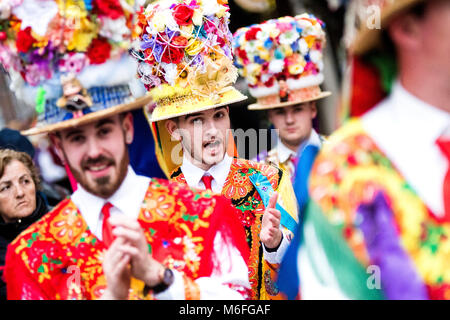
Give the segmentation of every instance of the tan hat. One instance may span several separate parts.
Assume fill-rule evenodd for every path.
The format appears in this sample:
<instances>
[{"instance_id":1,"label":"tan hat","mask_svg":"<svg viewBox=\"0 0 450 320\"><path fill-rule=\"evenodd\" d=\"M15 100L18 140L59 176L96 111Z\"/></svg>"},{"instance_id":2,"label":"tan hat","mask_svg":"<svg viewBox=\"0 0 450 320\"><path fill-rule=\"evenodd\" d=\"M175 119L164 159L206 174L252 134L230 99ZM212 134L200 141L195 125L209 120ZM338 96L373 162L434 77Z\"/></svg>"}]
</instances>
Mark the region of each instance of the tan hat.
<instances>
[{"instance_id":1,"label":"tan hat","mask_svg":"<svg viewBox=\"0 0 450 320\"><path fill-rule=\"evenodd\" d=\"M381 38L381 33L395 16L403 12L407 9L419 3L426 1L427 0L382 0L372 1L364 0L365 4L362 6L367 8L370 6L378 6L381 10L380 24L379 28L373 27L369 27L365 21L361 21L361 29L357 32L356 37L351 46L350 51L356 55L362 55L379 45Z\"/></svg>"}]
</instances>

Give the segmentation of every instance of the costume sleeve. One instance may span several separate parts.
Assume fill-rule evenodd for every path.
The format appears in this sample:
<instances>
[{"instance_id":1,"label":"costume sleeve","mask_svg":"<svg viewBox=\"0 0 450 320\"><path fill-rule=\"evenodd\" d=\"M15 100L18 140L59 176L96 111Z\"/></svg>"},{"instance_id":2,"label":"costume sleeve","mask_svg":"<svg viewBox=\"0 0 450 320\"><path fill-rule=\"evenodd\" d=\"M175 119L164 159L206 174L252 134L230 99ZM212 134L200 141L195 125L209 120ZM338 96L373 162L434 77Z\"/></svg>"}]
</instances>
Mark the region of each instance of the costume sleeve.
<instances>
[{"instance_id":1,"label":"costume sleeve","mask_svg":"<svg viewBox=\"0 0 450 320\"><path fill-rule=\"evenodd\" d=\"M48 300L49 298L37 281L36 277L32 275L19 254L15 252L15 247L9 245L7 251L5 267L5 280L7 287L7 300Z\"/></svg>"},{"instance_id":2,"label":"costume sleeve","mask_svg":"<svg viewBox=\"0 0 450 320\"><path fill-rule=\"evenodd\" d=\"M288 247L291 242L290 233L291 232L285 229L282 229L283 236L280 244L278 247L275 251L268 251L264 245L263 244L263 249L264 259L270 264L280 264L284 255L286 252Z\"/></svg>"},{"instance_id":3,"label":"costume sleeve","mask_svg":"<svg viewBox=\"0 0 450 320\"><path fill-rule=\"evenodd\" d=\"M210 277L201 277L195 280L190 279L175 271L174 274L174 283L165 291L159 294L155 295L155 299L169 299L184 300L193 299L212 300L216 299L231 300L238 300L247 298L247 294L250 289L247 266L239 251L233 246L225 242L219 231L214 240L214 249L217 260Z\"/></svg>"}]
</instances>

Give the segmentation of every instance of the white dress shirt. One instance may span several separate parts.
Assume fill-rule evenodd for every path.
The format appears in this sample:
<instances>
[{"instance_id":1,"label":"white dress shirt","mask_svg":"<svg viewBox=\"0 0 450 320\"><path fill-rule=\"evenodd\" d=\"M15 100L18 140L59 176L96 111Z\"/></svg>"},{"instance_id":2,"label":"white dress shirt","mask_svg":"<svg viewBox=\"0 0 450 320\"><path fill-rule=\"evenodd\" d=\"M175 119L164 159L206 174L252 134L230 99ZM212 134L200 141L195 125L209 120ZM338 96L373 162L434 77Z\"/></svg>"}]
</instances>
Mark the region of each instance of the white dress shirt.
<instances>
[{"instance_id":1,"label":"white dress shirt","mask_svg":"<svg viewBox=\"0 0 450 320\"><path fill-rule=\"evenodd\" d=\"M422 101L404 89L400 83L396 81L391 95L375 108L362 117L362 123L364 128L377 145L388 157L432 212L439 217L443 217L444 213L443 196L443 184L448 165L448 161L437 145L436 140L441 136L447 133L450 128L450 113L441 110Z\"/></svg>"},{"instance_id":2,"label":"white dress shirt","mask_svg":"<svg viewBox=\"0 0 450 320\"><path fill-rule=\"evenodd\" d=\"M223 160L210 168L210 169L206 171L194 165L183 155L183 162L181 166L181 170L185 178L187 183L190 187L202 190L207 189L201 179L206 174L212 175L213 179L211 185L212 190L214 193L221 194L224 185L229 173L233 159L226 152ZM281 263L284 254L289 246L290 242L280 224L280 228L283 232L283 238L277 250L269 253L263 245L264 256L266 261L273 264Z\"/></svg>"},{"instance_id":3,"label":"white dress shirt","mask_svg":"<svg viewBox=\"0 0 450 320\"><path fill-rule=\"evenodd\" d=\"M205 185L201 179L205 174L210 175L214 178L211 183L211 188L214 193L220 194L222 190L229 173L233 159L229 155L225 153L223 160L210 168L210 169L206 171L198 167L193 164L183 155L183 162L181 166L181 170L185 178L187 183L190 187L202 190L206 189Z\"/></svg>"},{"instance_id":4,"label":"white dress shirt","mask_svg":"<svg viewBox=\"0 0 450 320\"><path fill-rule=\"evenodd\" d=\"M102 239L102 230L103 216L101 213L101 209L106 202L110 202L114 206L110 209L111 215L122 214L137 219L147 190L151 179L143 176L136 175L131 166L128 166L128 171L126 177L117 191L108 199L102 199L88 192L80 184L71 197L72 200L79 210L90 230L97 238ZM214 250L221 264L216 266L211 277L198 278L195 282L199 285L201 297L201 299L243 299L242 295L234 290L230 289L229 284L250 288L248 277L248 269L244 261L237 248L226 245L222 239L221 235L219 232L214 240ZM185 299L184 281L181 273L174 270L174 283L164 292L154 295L158 299L170 299L181 300Z\"/></svg>"}]
</instances>

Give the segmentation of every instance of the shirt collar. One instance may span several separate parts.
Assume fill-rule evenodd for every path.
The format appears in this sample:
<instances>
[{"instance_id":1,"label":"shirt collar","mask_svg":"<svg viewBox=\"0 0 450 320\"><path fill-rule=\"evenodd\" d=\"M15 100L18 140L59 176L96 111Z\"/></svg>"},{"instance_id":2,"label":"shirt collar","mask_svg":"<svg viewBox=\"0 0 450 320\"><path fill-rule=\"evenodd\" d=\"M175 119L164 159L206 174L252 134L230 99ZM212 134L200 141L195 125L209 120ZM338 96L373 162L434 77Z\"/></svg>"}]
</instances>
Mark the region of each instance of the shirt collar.
<instances>
[{"instance_id":1,"label":"shirt collar","mask_svg":"<svg viewBox=\"0 0 450 320\"><path fill-rule=\"evenodd\" d=\"M78 185L76 190L71 197L72 200L78 208L91 230L96 230L96 226L100 218L100 213L103 206L106 202L110 202L119 211L125 214L134 215L138 214L147 190L150 179L146 177L137 175L129 164L127 169L127 173L124 180L118 190L108 199L104 199L90 193L79 184Z\"/></svg>"},{"instance_id":2,"label":"shirt collar","mask_svg":"<svg viewBox=\"0 0 450 320\"><path fill-rule=\"evenodd\" d=\"M399 126L403 126L402 130L411 134L411 139L419 139L422 141L427 141L434 142L449 129L450 121L450 114L421 100L406 90L399 81L395 81L393 88L392 93L389 99L391 100L390 106L399 121ZM404 119L408 119L408 121L401 121Z\"/></svg>"},{"instance_id":3,"label":"shirt collar","mask_svg":"<svg viewBox=\"0 0 450 320\"><path fill-rule=\"evenodd\" d=\"M229 172L232 163L232 159L226 152L223 159L223 160L210 168L210 169L206 171L192 164L190 160L183 156L183 162L181 166L181 169L188 185L192 187L198 187L200 181L204 174L207 173L212 176L214 180L218 186L223 187Z\"/></svg>"},{"instance_id":4,"label":"shirt collar","mask_svg":"<svg viewBox=\"0 0 450 320\"><path fill-rule=\"evenodd\" d=\"M278 155L280 163L283 163L289 159L289 157L296 157L298 153L293 151L283 144L280 138L278 137L277 147ZM321 141L319 136L317 132L313 129L312 128L309 138L302 142L299 148L300 154L303 152L304 148L308 145L314 145L320 147L321 145Z\"/></svg>"},{"instance_id":5,"label":"shirt collar","mask_svg":"<svg viewBox=\"0 0 450 320\"><path fill-rule=\"evenodd\" d=\"M296 157L297 155L297 153L290 149L285 145L283 143L279 137L278 136L277 149L278 156L280 163L282 163L286 162L289 158L290 157Z\"/></svg>"}]
</instances>

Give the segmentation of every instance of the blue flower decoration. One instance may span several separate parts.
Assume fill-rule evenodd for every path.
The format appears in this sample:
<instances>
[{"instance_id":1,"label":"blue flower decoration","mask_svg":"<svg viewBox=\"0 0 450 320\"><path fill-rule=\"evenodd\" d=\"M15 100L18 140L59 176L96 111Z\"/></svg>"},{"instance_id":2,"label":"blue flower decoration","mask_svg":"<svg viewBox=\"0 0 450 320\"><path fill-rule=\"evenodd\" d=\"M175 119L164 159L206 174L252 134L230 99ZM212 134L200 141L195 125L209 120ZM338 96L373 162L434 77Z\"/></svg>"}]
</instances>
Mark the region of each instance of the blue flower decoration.
<instances>
[{"instance_id":1,"label":"blue flower decoration","mask_svg":"<svg viewBox=\"0 0 450 320\"><path fill-rule=\"evenodd\" d=\"M274 58L277 59L284 59L285 56L284 55L282 51L278 49L276 49L274 53Z\"/></svg>"},{"instance_id":2,"label":"blue flower decoration","mask_svg":"<svg viewBox=\"0 0 450 320\"><path fill-rule=\"evenodd\" d=\"M264 48L268 49L269 50L271 49L273 45L273 41L269 38L264 42Z\"/></svg>"},{"instance_id":3,"label":"blue flower decoration","mask_svg":"<svg viewBox=\"0 0 450 320\"><path fill-rule=\"evenodd\" d=\"M255 56L254 58L254 62L258 64L262 64L266 62L266 61L258 56Z\"/></svg>"},{"instance_id":4,"label":"blue flower decoration","mask_svg":"<svg viewBox=\"0 0 450 320\"><path fill-rule=\"evenodd\" d=\"M199 38L202 38L207 39L207 34L203 27L203 25L201 26L195 26L193 32L194 35L198 35Z\"/></svg>"},{"instance_id":5,"label":"blue flower decoration","mask_svg":"<svg viewBox=\"0 0 450 320\"><path fill-rule=\"evenodd\" d=\"M85 3L86 10L91 11L92 9L92 0L84 0L84 5Z\"/></svg>"}]
</instances>

